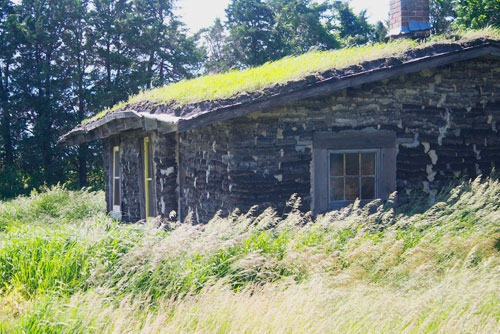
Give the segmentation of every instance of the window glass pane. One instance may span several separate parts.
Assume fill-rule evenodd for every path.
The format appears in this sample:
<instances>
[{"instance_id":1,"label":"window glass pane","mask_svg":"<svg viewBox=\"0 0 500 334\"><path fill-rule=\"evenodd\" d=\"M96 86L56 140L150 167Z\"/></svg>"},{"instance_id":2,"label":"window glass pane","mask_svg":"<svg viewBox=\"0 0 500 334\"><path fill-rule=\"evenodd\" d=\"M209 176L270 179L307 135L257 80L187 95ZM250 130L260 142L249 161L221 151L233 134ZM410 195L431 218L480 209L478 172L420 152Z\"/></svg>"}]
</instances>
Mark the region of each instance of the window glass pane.
<instances>
[{"instance_id":1,"label":"window glass pane","mask_svg":"<svg viewBox=\"0 0 500 334\"><path fill-rule=\"evenodd\" d=\"M348 153L344 155L346 160L345 165L347 166L345 167L346 171L345 175L359 175L359 153Z\"/></svg>"},{"instance_id":2,"label":"window glass pane","mask_svg":"<svg viewBox=\"0 0 500 334\"><path fill-rule=\"evenodd\" d=\"M114 184L114 201L113 205L115 206L119 206L120 204L120 193L119 186L120 188L120 183L118 178L116 178L113 180Z\"/></svg>"},{"instance_id":3,"label":"window glass pane","mask_svg":"<svg viewBox=\"0 0 500 334\"><path fill-rule=\"evenodd\" d=\"M330 157L330 175L333 176L343 176L344 174L344 154L331 154Z\"/></svg>"},{"instance_id":4,"label":"window glass pane","mask_svg":"<svg viewBox=\"0 0 500 334\"><path fill-rule=\"evenodd\" d=\"M342 177L334 177L330 178L330 200L333 201L340 200L344 200L344 178Z\"/></svg>"},{"instance_id":5,"label":"window glass pane","mask_svg":"<svg viewBox=\"0 0 500 334\"><path fill-rule=\"evenodd\" d=\"M360 193L359 177L346 177L345 190L345 194L346 200L354 200L359 197Z\"/></svg>"},{"instance_id":6,"label":"window glass pane","mask_svg":"<svg viewBox=\"0 0 500 334\"><path fill-rule=\"evenodd\" d=\"M361 175L375 175L375 154L374 152L372 153L362 153L361 156Z\"/></svg>"},{"instance_id":7,"label":"window glass pane","mask_svg":"<svg viewBox=\"0 0 500 334\"><path fill-rule=\"evenodd\" d=\"M113 173L114 173L113 177L118 177L119 175L119 151L114 151L114 169Z\"/></svg>"},{"instance_id":8,"label":"window glass pane","mask_svg":"<svg viewBox=\"0 0 500 334\"><path fill-rule=\"evenodd\" d=\"M364 200L370 200L375 198L375 178L373 177L363 177L362 180L362 191L361 198Z\"/></svg>"}]
</instances>

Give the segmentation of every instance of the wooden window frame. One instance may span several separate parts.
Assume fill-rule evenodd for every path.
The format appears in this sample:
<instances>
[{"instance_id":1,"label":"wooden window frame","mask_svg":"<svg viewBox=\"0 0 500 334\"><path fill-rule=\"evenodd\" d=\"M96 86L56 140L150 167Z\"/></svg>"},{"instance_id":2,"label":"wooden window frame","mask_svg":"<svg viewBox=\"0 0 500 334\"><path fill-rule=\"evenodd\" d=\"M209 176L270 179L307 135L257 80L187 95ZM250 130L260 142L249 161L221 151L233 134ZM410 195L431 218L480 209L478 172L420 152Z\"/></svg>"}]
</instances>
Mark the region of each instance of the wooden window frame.
<instances>
[{"instance_id":1,"label":"wooden window frame","mask_svg":"<svg viewBox=\"0 0 500 334\"><path fill-rule=\"evenodd\" d=\"M375 153L375 174L373 175L375 179L375 193L374 197L379 199L378 190L378 180L380 172L380 149L347 149L339 150L335 149L333 150L328 150L328 161L327 165L330 166L330 162L331 154L360 153ZM349 200L331 200L331 184L330 180L332 177L328 172L328 209L336 209L344 207L354 202L355 201ZM361 199L361 203L368 203L374 199L366 200ZM364 176L360 174L358 177L361 179ZM344 180L344 188L346 176L343 176ZM365 176L371 176L370 174ZM359 185L361 186L361 181ZM360 167L361 170L361 164ZM360 191L361 193L361 187Z\"/></svg>"},{"instance_id":2,"label":"wooden window frame","mask_svg":"<svg viewBox=\"0 0 500 334\"><path fill-rule=\"evenodd\" d=\"M313 136L313 165L311 178L312 190L312 211L316 213L325 212L329 210L336 209L346 206L355 201L330 201L330 174L329 169L330 157L330 153L337 152L361 153L364 151L376 151L376 198L387 199L390 194L396 190L396 134L392 131L370 130L350 130L339 132L316 132Z\"/></svg>"},{"instance_id":3,"label":"wooden window frame","mask_svg":"<svg viewBox=\"0 0 500 334\"><path fill-rule=\"evenodd\" d=\"M119 145L117 146L113 146L112 155L112 211L115 213L121 213L121 178L120 167L121 165L119 160L118 162L118 170L116 170L116 152L118 152L118 157L120 154L120 147ZM118 186L119 205L115 205L116 201L116 180L118 180Z\"/></svg>"}]
</instances>

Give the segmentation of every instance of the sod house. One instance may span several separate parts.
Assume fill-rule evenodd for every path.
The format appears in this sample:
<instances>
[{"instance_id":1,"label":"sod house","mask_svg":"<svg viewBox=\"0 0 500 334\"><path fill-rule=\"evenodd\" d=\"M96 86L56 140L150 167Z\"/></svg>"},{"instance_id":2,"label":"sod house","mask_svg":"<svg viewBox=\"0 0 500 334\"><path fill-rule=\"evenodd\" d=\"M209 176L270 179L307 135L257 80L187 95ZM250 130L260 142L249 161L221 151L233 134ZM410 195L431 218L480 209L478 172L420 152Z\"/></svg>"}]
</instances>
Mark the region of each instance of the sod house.
<instances>
[{"instance_id":1,"label":"sod house","mask_svg":"<svg viewBox=\"0 0 500 334\"><path fill-rule=\"evenodd\" d=\"M173 210L181 220L191 213L195 222L206 222L219 211L224 215L235 209L246 210L253 206L281 209L293 193L301 197L304 210L320 212L345 206L357 199L364 201L387 198L396 189L401 200L415 191L434 194L451 178L487 173L496 165L500 165L500 42L494 32L483 31L462 36L420 43L403 40L382 45L303 55L240 72L203 77L147 92L79 126L60 138L67 146L97 140L102 140L108 210L126 221L133 221L152 216L168 216Z\"/></svg>"},{"instance_id":2,"label":"sod house","mask_svg":"<svg viewBox=\"0 0 500 334\"><path fill-rule=\"evenodd\" d=\"M389 35L391 43L326 52L314 52L243 71L207 76L144 92L85 122L62 137L61 142L70 146L101 139L103 145L107 208L110 213L127 221L135 221L149 217L174 215L182 221L189 213L195 222L207 222L218 212L225 216L235 209L246 210L251 207L283 209L291 195L296 194L302 199L302 209L318 213L346 206L359 199L362 203L376 199L385 199L397 189L399 201L403 201L414 192L434 194L450 179L463 176L469 177L488 172L500 164L500 138L498 134L500 115L500 35L497 31L487 30L449 37L433 38L424 43L405 39L427 37L429 28L429 0L391 0Z\"/></svg>"}]
</instances>

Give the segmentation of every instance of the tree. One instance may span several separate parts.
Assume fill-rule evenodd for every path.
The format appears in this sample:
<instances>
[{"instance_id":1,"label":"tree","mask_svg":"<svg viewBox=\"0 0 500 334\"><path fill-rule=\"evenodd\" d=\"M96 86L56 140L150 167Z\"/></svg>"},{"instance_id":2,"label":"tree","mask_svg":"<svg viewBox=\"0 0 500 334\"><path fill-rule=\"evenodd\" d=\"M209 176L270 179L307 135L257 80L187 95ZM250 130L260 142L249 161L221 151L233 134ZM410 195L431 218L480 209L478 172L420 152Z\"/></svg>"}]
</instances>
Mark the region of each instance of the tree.
<instances>
[{"instance_id":1,"label":"tree","mask_svg":"<svg viewBox=\"0 0 500 334\"><path fill-rule=\"evenodd\" d=\"M94 63L92 27L89 24L90 14L88 10L90 4L89 0L69 0L67 4L67 12L65 24L62 35L62 40L64 47L63 52L65 56L66 74L71 83L69 90L70 103L67 109L67 126L63 127L62 131L67 131L73 126L80 123L86 118L90 116L96 110L89 110L87 106L92 105L92 93L91 89L92 85L89 75ZM70 173L75 168L78 172L78 183L79 187L83 187L88 186L88 169L96 166L95 155L89 149L88 144L80 144L76 150L72 148L66 149L67 160L71 163L68 167Z\"/></svg>"},{"instance_id":2,"label":"tree","mask_svg":"<svg viewBox=\"0 0 500 334\"><path fill-rule=\"evenodd\" d=\"M103 107L111 107L120 101L124 100L130 95L138 92L137 79L132 75L133 64L133 60L136 56L126 41L131 39L126 36L130 31L127 26L128 15L131 13L131 5L129 1L125 0L93 0L93 9L90 13L90 23L93 28L94 51L96 56L95 68L92 74L96 87L97 98Z\"/></svg>"},{"instance_id":3,"label":"tree","mask_svg":"<svg viewBox=\"0 0 500 334\"><path fill-rule=\"evenodd\" d=\"M178 20L172 12L173 4L171 0L134 0L132 3L131 14L127 23L131 30L126 35L128 46L133 50L135 55L133 60L139 81L139 86L149 88L190 77L192 73L198 70L201 62L201 54L196 45L196 38L187 37L184 24Z\"/></svg>"},{"instance_id":4,"label":"tree","mask_svg":"<svg viewBox=\"0 0 500 334\"><path fill-rule=\"evenodd\" d=\"M275 33L279 36L275 39L280 43L279 55L282 56L305 53L312 48L324 50L338 48L340 45L335 36L331 34L326 25L322 23L322 18L329 6L325 3L315 4L309 0L270 0L270 5L275 15Z\"/></svg>"},{"instance_id":5,"label":"tree","mask_svg":"<svg viewBox=\"0 0 500 334\"><path fill-rule=\"evenodd\" d=\"M63 156L61 147L56 145L60 129L65 123L66 107L69 103L68 88L70 84L67 77L63 47L61 37L66 24L68 3L66 0L57 1L39 0L24 0L21 5L16 7L19 22L23 22L22 40L16 52L18 56L18 65L14 73L14 83L19 91L19 97L22 101L19 106L26 118L21 140L18 149L23 156L21 161L23 170L30 175L30 185L36 187L44 183L53 184L63 179Z\"/></svg>"},{"instance_id":6,"label":"tree","mask_svg":"<svg viewBox=\"0 0 500 334\"><path fill-rule=\"evenodd\" d=\"M457 24L461 27L476 29L483 28L489 26L500 28L500 0L456 0L457 4L456 6L457 20Z\"/></svg>"},{"instance_id":7,"label":"tree","mask_svg":"<svg viewBox=\"0 0 500 334\"><path fill-rule=\"evenodd\" d=\"M379 21L374 25L373 29L373 33L370 39L374 42L378 42L381 43L385 42L388 32L387 25L383 23L385 22Z\"/></svg>"},{"instance_id":8,"label":"tree","mask_svg":"<svg viewBox=\"0 0 500 334\"><path fill-rule=\"evenodd\" d=\"M270 7L264 2L260 0L232 0L226 9L227 21L226 25L229 31L229 42L233 46L232 53L240 66L255 66L260 65L268 61L278 59L282 56L277 47L276 35L273 30L275 23L274 13Z\"/></svg>"},{"instance_id":9,"label":"tree","mask_svg":"<svg viewBox=\"0 0 500 334\"><path fill-rule=\"evenodd\" d=\"M456 17L456 13L455 8L456 4L456 0L432 0L430 3L430 17L431 29L432 33L437 34L442 34L451 31L453 23Z\"/></svg>"},{"instance_id":10,"label":"tree","mask_svg":"<svg viewBox=\"0 0 500 334\"><path fill-rule=\"evenodd\" d=\"M202 53L196 46L196 38L186 37L184 25L172 14L172 0L28 0L16 1L0 0L0 108L0 196L12 196L47 183L68 182L73 186L85 186L102 176L100 144L81 145L77 148L68 148L57 145L58 137L90 116L127 98L140 90L189 77L198 72Z\"/></svg>"},{"instance_id":11,"label":"tree","mask_svg":"<svg viewBox=\"0 0 500 334\"><path fill-rule=\"evenodd\" d=\"M322 22L330 8L327 2L319 3L309 0L232 0L226 10L227 20L226 26L229 34L226 44L233 47L226 49L225 56L235 60L230 63L225 62L225 67L239 66L240 67L255 66L290 55L303 53L313 48L324 50L340 47L340 44L335 35L330 32L329 26ZM212 30L214 34L218 30Z\"/></svg>"},{"instance_id":12,"label":"tree","mask_svg":"<svg viewBox=\"0 0 500 334\"><path fill-rule=\"evenodd\" d=\"M1 114L0 123L1 148L3 165L8 166L12 166L14 162L14 149L13 134L11 130L12 122L11 94L10 90L11 78L11 71L13 66L15 66L15 55L19 41L18 30L18 26L14 12L14 6L12 2L8 0L2 0L0 3L0 45L3 45L0 49L0 110Z\"/></svg>"},{"instance_id":13,"label":"tree","mask_svg":"<svg viewBox=\"0 0 500 334\"><path fill-rule=\"evenodd\" d=\"M373 27L368 22L365 9L358 14L354 13L353 9L350 7L348 2L334 1L331 6L333 12L330 23L332 30L337 32L347 46L365 44L369 42L374 42L379 36L374 35L375 31Z\"/></svg>"},{"instance_id":14,"label":"tree","mask_svg":"<svg viewBox=\"0 0 500 334\"><path fill-rule=\"evenodd\" d=\"M206 59L204 63L205 71L209 73L219 73L227 71L231 68L231 64L236 62L231 58L232 54L230 51L227 39L226 31L222 22L218 17L211 27L203 29L198 33L201 37L206 54Z\"/></svg>"},{"instance_id":15,"label":"tree","mask_svg":"<svg viewBox=\"0 0 500 334\"><path fill-rule=\"evenodd\" d=\"M0 199L17 195L24 192L24 187L22 174L16 163L16 146L23 124L23 118L20 112L16 112L16 89L13 83L14 79L13 74L18 65L16 53L22 37L21 31L22 27L17 18L15 10L15 6L11 1L5 0L0 0L0 7L0 53Z\"/></svg>"}]
</instances>

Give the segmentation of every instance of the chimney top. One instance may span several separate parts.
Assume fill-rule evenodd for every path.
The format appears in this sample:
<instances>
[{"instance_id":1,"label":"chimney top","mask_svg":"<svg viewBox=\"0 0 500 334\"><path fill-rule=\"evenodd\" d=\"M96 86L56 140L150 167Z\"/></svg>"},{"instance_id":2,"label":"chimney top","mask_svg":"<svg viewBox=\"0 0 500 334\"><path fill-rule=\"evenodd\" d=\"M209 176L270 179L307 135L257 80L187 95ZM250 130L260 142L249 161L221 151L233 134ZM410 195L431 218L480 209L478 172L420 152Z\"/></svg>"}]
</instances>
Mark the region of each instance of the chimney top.
<instances>
[{"instance_id":1,"label":"chimney top","mask_svg":"<svg viewBox=\"0 0 500 334\"><path fill-rule=\"evenodd\" d=\"M392 39L399 38L417 38L427 36L431 27L429 17L430 12L429 5L429 0L391 0L390 5L390 20L388 37Z\"/></svg>"}]
</instances>

